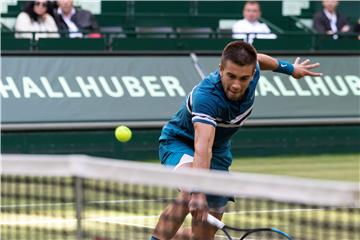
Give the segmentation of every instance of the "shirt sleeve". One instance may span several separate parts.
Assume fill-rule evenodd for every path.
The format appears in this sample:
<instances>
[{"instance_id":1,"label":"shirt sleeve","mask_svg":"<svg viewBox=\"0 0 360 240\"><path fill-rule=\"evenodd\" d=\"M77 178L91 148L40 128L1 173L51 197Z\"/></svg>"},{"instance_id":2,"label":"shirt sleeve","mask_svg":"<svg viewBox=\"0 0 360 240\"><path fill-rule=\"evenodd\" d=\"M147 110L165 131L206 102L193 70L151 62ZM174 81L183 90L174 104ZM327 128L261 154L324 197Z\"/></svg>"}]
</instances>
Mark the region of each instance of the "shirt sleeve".
<instances>
[{"instance_id":1,"label":"shirt sleeve","mask_svg":"<svg viewBox=\"0 0 360 240\"><path fill-rule=\"evenodd\" d=\"M199 122L212 125L212 126L216 127L217 125L216 121L217 113L217 103L215 99L210 95L205 93L199 92L194 92L191 97L192 111L192 123Z\"/></svg>"}]
</instances>

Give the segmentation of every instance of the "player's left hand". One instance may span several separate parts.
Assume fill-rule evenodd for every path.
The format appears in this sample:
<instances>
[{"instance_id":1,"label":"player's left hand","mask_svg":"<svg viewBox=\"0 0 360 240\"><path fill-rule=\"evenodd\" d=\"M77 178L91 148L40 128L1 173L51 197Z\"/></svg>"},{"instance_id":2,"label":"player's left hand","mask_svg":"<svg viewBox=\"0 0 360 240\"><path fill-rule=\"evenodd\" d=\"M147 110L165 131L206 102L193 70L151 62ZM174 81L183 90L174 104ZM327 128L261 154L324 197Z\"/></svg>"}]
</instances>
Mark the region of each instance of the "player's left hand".
<instances>
[{"instance_id":1,"label":"player's left hand","mask_svg":"<svg viewBox=\"0 0 360 240\"><path fill-rule=\"evenodd\" d=\"M315 72L311 71L311 70L320 66L320 63L311 63L309 59L304 60L306 61L300 62L300 57L297 57L294 63L293 62L294 70L294 71L292 75L294 78L299 79L305 76L321 76L322 74L323 73Z\"/></svg>"}]
</instances>

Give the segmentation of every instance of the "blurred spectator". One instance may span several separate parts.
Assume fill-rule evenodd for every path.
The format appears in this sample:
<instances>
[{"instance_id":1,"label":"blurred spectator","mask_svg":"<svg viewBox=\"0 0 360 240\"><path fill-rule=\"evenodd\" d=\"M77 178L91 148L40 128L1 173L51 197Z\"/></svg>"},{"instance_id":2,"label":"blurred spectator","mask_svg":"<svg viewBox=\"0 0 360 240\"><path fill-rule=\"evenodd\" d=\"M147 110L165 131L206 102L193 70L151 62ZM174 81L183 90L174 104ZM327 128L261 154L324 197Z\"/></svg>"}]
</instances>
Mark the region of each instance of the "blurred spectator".
<instances>
[{"instance_id":1,"label":"blurred spectator","mask_svg":"<svg viewBox=\"0 0 360 240\"><path fill-rule=\"evenodd\" d=\"M50 3L45 0L39 0L35 1L32 1L25 4L23 10L17 17L15 25L15 32L44 32L42 33L35 33L35 39L37 40L40 38L56 38L60 37L58 33L58 29L56 24L53 18L50 14L51 12L50 7ZM21 38L32 38L33 33L16 33L14 37Z\"/></svg>"},{"instance_id":2,"label":"blurred spectator","mask_svg":"<svg viewBox=\"0 0 360 240\"><path fill-rule=\"evenodd\" d=\"M323 0L322 5L323 3L323 10L315 14L313 20L313 26L315 30L319 33L332 35L336 33L341 33L348 32L350 31L350 27L345 17L340 14L340 13L336 11L336 8L338 4L338 0Z\"/></svg>"},{"instance_id":3,"label":"blurred spectator","mask_svg":"<svg viewBox=\"0 0 360 240\"><path fill-rule=\"evenodd\" d=\"M359 18L357 23L354 27L353 31L359 35L357 37L359 41L360 39L360 18Z\"/></svg>"},{"instance_id":4,"label":"blurred spectator","mask_svg":"<svg viewBox=\"0 0 360 240\"><path fill-rule=\"evenodd\" d=\"M277 36L271 32L268 26L264 23L259 23L259 19L261 16L261 12L260 3L256 1L249 1L244 4L243 15L244 19L238 21L233 25L232 30L233 34L233 38L239 39L243 39L248 42L252 43L254 38L269 39L275 39Z\"/></svg>"},{"instance_id":5,"label":"blurred spectator","mask_svg":"<svg viewBox=\"0 0 360 240\"><path fill-rule=\"evenodd\" d=\"M93 32L99 32L99 28L96 20L94 16L91 12L78 8L73 7L73 0L57 0L58 8L54 12L55 20L58 27L61 32L69 32L69 37L74 38L79 37L83 37L82 31ZM100 37L100 34L90 34L90 36L96 37Z\"/></svg>"}]
</instances>

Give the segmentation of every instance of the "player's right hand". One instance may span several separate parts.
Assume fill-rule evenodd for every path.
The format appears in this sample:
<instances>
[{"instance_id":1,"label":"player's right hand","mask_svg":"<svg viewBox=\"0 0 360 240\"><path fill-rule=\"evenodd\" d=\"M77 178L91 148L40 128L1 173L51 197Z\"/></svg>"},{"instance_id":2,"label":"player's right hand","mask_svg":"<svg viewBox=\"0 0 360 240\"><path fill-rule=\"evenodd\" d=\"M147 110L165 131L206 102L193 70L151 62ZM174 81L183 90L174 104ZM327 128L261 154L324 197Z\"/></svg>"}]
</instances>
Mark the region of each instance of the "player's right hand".
<instances>
[{"instance_id":1,"label":"player's right hand","mask_svg":"<svg viewBox=\"0 0 360 240\"><path fill-rule=\"evenodd\" d=\"M205 194L201 193L192 193L191 196L191 198L189 202L189 210L192 215L194 221L205 221L207 220L208 212L208 207L206 198Z\"/></svg>"},{"instance_id":2,"label":"player's right hand","mask_svg":"<svg viewBox=\"0 0 360 240\"><path fill-rule=\"evenodd\" d=\"M294 71L292 75L294 78L299 79L305 76L322 76L322 73L316 72L311 71L311 70L320 66L320 63L311 63L309 59L306 60L302 62L300 62L300 58L298 57L297 57L293 65L294 67Z\"/></svg>"}]
</instances>

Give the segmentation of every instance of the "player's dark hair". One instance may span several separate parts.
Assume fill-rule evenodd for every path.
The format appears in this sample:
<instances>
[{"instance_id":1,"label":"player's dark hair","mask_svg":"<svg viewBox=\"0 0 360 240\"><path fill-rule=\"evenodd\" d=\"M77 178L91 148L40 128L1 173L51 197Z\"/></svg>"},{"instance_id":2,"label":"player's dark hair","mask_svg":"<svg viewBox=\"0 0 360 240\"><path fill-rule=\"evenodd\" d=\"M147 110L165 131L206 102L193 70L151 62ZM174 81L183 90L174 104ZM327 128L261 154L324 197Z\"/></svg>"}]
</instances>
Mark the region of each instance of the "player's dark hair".
<instances>
[{"instance_id":1,"label":"player's dark hair","mask_svg":"<svg viewBox=\"0 0 360 240\"><path fill-rule=\"evenodd\" d=\"M222 53L221 62L221 66L225 66L226 61L229 60L236 64L240 66L253 65L255 66L257 61L257 53L254 47L251 45L245 42L241 41L233 41L226 45Z\"/></svg>"}]
</instances>

